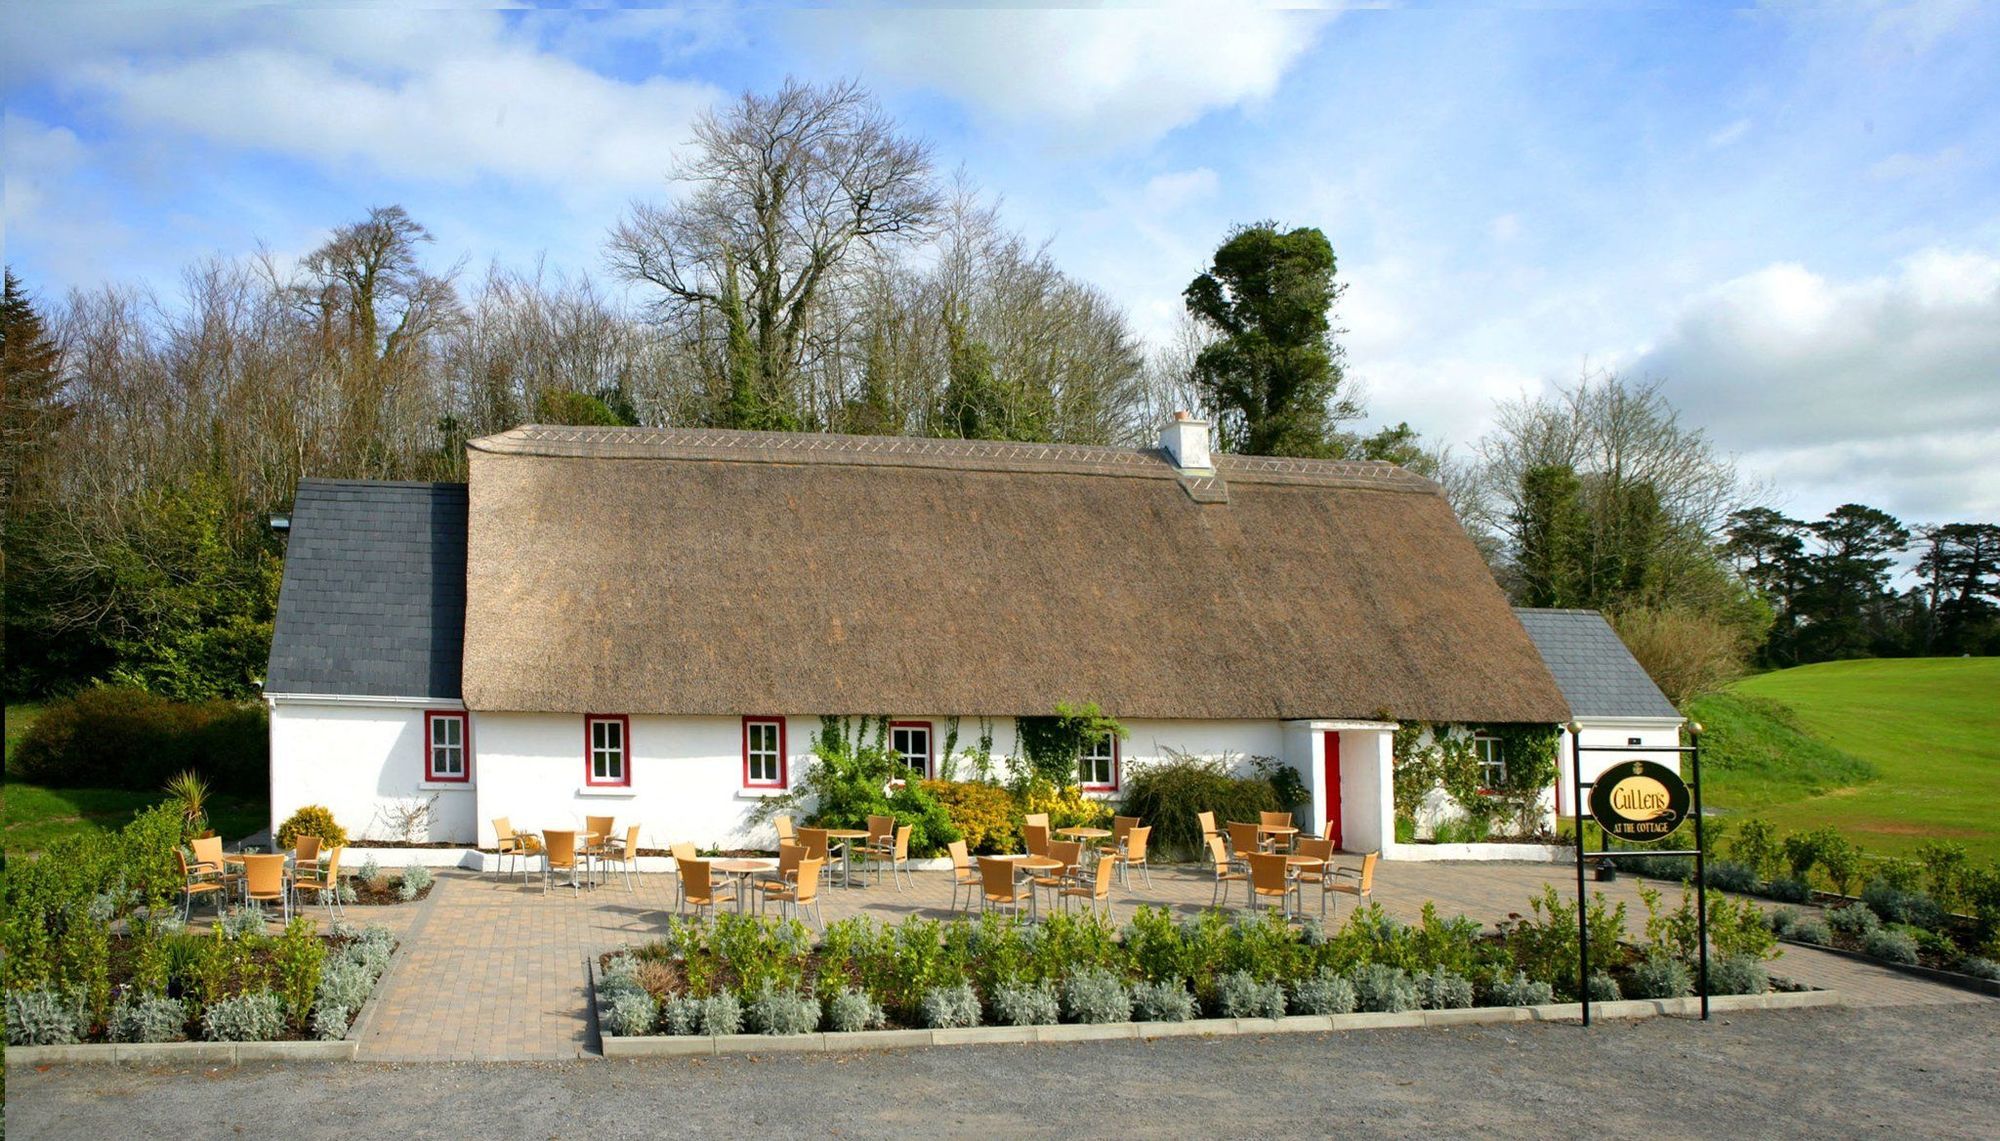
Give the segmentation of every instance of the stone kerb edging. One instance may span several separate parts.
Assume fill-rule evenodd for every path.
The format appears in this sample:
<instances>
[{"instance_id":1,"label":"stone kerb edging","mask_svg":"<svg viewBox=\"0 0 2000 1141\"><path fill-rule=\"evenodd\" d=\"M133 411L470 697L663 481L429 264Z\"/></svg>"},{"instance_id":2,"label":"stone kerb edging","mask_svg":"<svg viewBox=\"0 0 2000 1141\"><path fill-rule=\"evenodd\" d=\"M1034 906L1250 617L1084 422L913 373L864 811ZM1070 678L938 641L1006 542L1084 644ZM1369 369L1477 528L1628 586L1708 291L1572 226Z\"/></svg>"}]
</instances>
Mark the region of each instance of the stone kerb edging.
<instances>
[{"instance_id":1,"label":"stone kerb edging","mask_svg":"<svg viewBox=\"0 0 2000 1141\"><path fill-rule=\"evenodd\" d=\"M2000 982L1958 972L1947 971L1916 964L1899 963L1869 955L1863 952L1822 944L1809 943L1785 937L1781 942L1831 954L1959 989L2000 998Z\"/></svg>"},{"instance_id":2,"label":"stone kerb edging","mask_svg":"<svg viewBox=\"0 0 2000 1141\"><path fill-rule=\"evenodd\" d=\"M768 1035L601 1037L606 1058L710 1055L779 1052L835 1052L939 1046L1133 1040L1189 1036L1208 1037L1540 1022L1572 1022L1581 1019L1581 1004L1567 1003L1525 1007L1495 1007L1279 1018L1201 1019L1182 1022L1141 1022L895 1030ZM1843 1004L1838 992L1821 991L1711 997L1711 1012L1800 1009ZM1698 998L1631 1000L1593 1004L1594 1017L1616 1019L1699 1015Z\"/></svg>"}]
</instances>

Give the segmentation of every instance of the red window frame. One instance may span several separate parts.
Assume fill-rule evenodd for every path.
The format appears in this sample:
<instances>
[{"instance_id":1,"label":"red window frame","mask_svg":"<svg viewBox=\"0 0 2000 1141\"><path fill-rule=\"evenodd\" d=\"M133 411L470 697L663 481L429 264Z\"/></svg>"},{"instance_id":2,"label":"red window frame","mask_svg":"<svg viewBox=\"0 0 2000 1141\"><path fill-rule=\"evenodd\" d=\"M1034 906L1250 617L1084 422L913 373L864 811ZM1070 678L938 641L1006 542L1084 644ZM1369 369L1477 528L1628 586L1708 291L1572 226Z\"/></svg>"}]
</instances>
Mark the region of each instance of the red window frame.
<instances>
[{"instance_id":1,"label":"red window frame","mask_svg":"<svg viewBox=\"0 0 2000 1141\"><path fill-rule=\"evenodd\" d=\"M585 744L583 760L585 771L586 785L605 787L629 787L631 782L632 756L632 746L628 714L586 714L585 719ZM600 780L594 778L593 753L593 725L605 722L617 722L620 726L621 755L620 780Z\"/></svg>"},{"instance_id":2,"label":"red window frame","mask_svg":"<svg viewBox=\"0 0 2000 1141\"><path fill-rule=\"evenodd\" d=\"M889 726L890 734L889 738L891 750L900 759L903 754L894 749L894 731L899 728L909 729L920 728L926 732L926 751L924 767L921 779L930 779L934 774L935 766L936 731L933 722L926 720L904 720L890 722ZM898 771L897 778L902 779L909 777L909 770L905 768Z\"/></svg>"},{"instance_id":3,"label":"red window frame","mask_svg":"<svg viewBox=\"0 0 2000 1141\"><path fill-rule=\"evenodd\" d=\"M742 773L743 787L752 789L789 788L788 753L786 720L781 717L743 716L742 721ZM750 730L753 725L768 725L775 724L777 728L778 779L774 782L752 780L750 768Z\"/></svg>"},{"instance_id":4,"label":"red window frame","mask_svg":"<svg viewBox=\"0 0 2000 1141\"><path fill-rule=\"evenodd\" d=\"M1108 784L1083 782L1081 766L1083 755L1079 753L1079 788L1085 791L1095 791L1116 792L1120 787L1122 756L1119 737L1116 733L1106 733L1111 742L1111 780Z\"/></svg>"},{"instance_id":5,"label":"red window frame","mask_svg":"<svg viewBox=\"0 0 2000 1141\"><path fill-rule=\"evenodd\" d=\"M470 781L471 759L469 715L465 711L451 710L425 710L424 719L425 782L430 783L464 783ZM461 769L458 775L440 774L436 768L436 744L433 725L437 720L454 719L460 722L460 751Z\"/></svg>"}]
</instances>

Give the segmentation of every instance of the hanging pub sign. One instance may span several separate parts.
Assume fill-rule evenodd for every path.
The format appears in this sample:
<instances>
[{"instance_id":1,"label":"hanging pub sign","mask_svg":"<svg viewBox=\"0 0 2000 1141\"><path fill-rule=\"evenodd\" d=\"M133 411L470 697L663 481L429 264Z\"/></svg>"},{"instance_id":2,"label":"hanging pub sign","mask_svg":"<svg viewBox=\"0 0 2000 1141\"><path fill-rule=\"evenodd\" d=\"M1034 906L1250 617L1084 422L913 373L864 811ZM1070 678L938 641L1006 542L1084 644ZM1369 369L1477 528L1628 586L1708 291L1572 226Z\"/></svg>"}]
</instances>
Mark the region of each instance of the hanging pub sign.
<instances>
[{"instance_id":1,"label":"hanging pub sign","mask_svg":"<svg viewBox=\"0 0 2000 1141\"><path fill-rule=\"evenodd\" d=\"M1605 770L1593 785L1589 802L1592 815L1608 835L1627 842L1650 843L1665 839L1687 818L1691 801L1689 789L1676 770L1650 760L1621 761Z\"/></svg>"}]
</instances>

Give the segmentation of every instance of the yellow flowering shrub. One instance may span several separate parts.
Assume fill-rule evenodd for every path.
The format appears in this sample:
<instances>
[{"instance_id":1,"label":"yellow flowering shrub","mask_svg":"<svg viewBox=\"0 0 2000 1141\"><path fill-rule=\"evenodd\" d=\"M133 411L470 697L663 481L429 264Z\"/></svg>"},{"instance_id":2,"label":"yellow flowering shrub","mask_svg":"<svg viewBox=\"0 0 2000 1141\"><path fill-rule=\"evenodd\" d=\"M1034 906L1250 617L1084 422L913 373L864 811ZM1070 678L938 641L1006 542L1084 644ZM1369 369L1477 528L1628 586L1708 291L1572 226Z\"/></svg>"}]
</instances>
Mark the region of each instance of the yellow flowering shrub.
<instances>
[{"instance_id":1,"label":"yellow flowering shrub","mask_svg":"<svg viewBox=\"0 0 2000 1141\"><path fill-rule=\"evenodd\" d=\"M1028 783L1021 813L1046 812L1049 816L1051 831L1069 827L1107 827L1114 814L1111 804L1088 796L1075 786L1061 787L1038 776Z\"/></svg>"},{"instance_id":2,"label":"yellow flowering shrub","mask_svg":"<svg viewBox=\"0 0 2000 1141\"><path fill-rule=\"evenodd\" d=\"M921 785L941 803L973 854L992 854L1019 850L1021 842L1018 829L1019 813L1014 799L1004 787L990 783L926 780Z\"/></svg>"}]
</instances>

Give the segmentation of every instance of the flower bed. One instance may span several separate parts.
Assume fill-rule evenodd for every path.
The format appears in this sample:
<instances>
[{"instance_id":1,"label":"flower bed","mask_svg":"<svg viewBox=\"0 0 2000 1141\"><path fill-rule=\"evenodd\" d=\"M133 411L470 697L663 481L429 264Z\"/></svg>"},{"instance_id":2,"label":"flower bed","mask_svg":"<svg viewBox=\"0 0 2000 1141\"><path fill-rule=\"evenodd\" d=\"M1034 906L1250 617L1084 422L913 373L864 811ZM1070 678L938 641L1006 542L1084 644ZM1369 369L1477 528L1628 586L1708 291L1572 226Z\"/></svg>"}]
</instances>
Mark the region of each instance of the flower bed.
<instances>
[{"instance_id":1,"label":"flower bed","mask_svg":"<svg viewBox=\"0 0 2000 1141\"><path fill-rule=\"evenodd\" d=\"M1552 890L1494 930L1465 918L1443 919L1429 906L1416 926L1400 923L1372 904L1356 910L1336 933L1311 920L1294 926L1272 911L1253 916L1212 911L1178 922L1165 911L1142 906L1122 929L1094 916L1053 915L1033 926L997 916L884 925L863 917L832 923L817 942L801 923L721 914L711 923L670 922L667 938L601 957L597 988L601 1026L611 1036L847 1033L867 1030L1187 1021L1204 1017L1235 1019L1535 1006L1576 999L1577 916ZM1592 1001L1683 997L1693 988L1689 908L1652 909L1642 941L1625 941L1625 908L1592 900ZM1752 907L1749 919L1733 918L1712 929L1711 993L1759 994L1772 986L1763 964L1777 942Z\"/></svg>"},{"instance_id":2,"label":"flower bed","mask_svg":"<svg viewBox=\"0 0 2000 1141\"><path fill-rule=\"evenodd\" d=\"M1774 933L1783 940L1807 946L1828 948L1900 968L1915 968L1987 984L1971 988L2000 994L2000 962L1966 952L1951 938L1915 924L1885 922L1867 903L1845 900L1817 917L1782 907L1767 917Z\"/></svg>"},{"instance_id":3,"label":"flower bed","mask_svg":"<svg viewBox=\"0 0 2000 1141\"><path fill-rule=\"evenodd\" d=\"M371 854L350 879L345 877L340 889L341 903L375 906L414 902L427 898L434 885L434 875L427 866L413 864L392 875L383 871Z\"/></svg>"}]
</instances>

